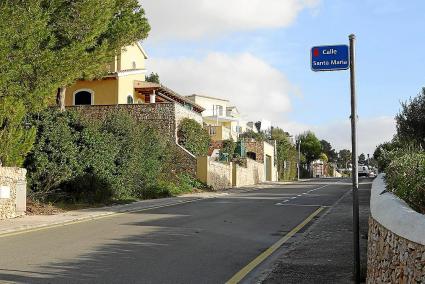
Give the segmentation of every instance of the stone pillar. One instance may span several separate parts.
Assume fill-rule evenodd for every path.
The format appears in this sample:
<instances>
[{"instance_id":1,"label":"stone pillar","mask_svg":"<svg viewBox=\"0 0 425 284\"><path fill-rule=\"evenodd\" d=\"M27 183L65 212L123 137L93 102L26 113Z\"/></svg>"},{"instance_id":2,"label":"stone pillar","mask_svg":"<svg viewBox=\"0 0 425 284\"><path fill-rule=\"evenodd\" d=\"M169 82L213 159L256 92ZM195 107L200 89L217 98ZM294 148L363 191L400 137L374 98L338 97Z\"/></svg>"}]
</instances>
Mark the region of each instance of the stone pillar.
<instances>
[{"instance_id":1,"label":"stone pillar","mask_svg":"<svg viewBox=\"0 0 425 284\"><path fill-rule=\"evenodd\" d=\"M155 103L156 101L156 96L155 89L152 94L150 96L150 103Z\"/></svg>"}]
</instances>

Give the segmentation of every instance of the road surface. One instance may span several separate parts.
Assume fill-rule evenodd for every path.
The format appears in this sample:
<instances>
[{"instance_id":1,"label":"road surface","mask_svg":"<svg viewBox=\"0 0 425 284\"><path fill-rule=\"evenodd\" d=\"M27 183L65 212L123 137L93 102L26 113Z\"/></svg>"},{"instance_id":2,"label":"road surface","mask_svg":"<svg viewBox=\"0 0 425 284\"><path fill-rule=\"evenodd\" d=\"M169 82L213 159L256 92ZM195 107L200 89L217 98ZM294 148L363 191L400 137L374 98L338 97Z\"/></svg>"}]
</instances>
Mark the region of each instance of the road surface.
<instances>
[{"instance_id":1,"label":"road surface","mask_svg":"<svg viewBox=\"0 0 425 284\"><path fill-rule=\"evenodd\" d=\"M352 188L349 181L324 179L295 184L277 184L265 189L208 199L135 213L122 214L100 219L10 236L0 237L0 282L23 283L224 283L239 273L245 279L250 279L255 271L245 268L249 263L277 242L281 241L300 224L304 223L297 234L301 233ZM312 218L312 213L319 214Z\"/></svg>"}]
</instances>

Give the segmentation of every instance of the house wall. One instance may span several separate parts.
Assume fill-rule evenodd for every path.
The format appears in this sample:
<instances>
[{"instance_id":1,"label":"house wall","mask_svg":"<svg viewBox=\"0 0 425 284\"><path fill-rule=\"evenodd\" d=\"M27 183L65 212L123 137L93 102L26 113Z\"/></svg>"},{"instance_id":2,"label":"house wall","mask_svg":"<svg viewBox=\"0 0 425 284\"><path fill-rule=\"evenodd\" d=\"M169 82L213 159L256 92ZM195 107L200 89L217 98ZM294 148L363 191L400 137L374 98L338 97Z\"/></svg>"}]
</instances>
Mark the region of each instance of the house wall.
<instances>
[{"instance_id":1,"label":"house wall","mask_svg":"<svg viewBox=\"0 0 425 284\"><path fill-rule=\"evenodd\" d=\"M94 105L108 105L117 104L118 82L115 78L104 78L106 79L91 81L78 81L73 85L66 89L65 98L65 106L73 106L73 95L77 90L84 89L89 89L94 91Z\"/></svg>"},{"instance_id":2,"label":"house wall","mask_svg":"<svg viewBox=\"0 0 425 284\"><path fill-rule=\"evenodd\" d=\"M127 104L127 98L129 95L133 96L134 102L136 102L136 94L134 88L134 81L145 81L145 74L131 74L133 75L128 74L128 75L118 77L117 79L118 83L117 94L118 100L118 104Z\"/></svg>"},{"instance_id":3,"label":"house wall","mask_svg":"<svg viewBox=\"0 0 425 284\"><path fill-rule=\"evenodd\" d=\"M215 105L219 105L223 107L223 116L226 116L226 109L228 105L229 102L226 100L217 99L204 97L200 96L192 95L193 96L188 96L188 98L205 109L202 115L205 116L210 116L215 115L213 112L213 106Z\"/></svg>"},{"instance_id":4,"label":"house wall","mask_svg":"<svg viewBox=\"0 0 425 284\"><path fill-rule=\"evenodd\" d=\"M118 56L117 65L118 69L117 71L129 70L134 69L145 69L145 58L139 48L136 44L135 44L123 48L121 52L120 56ZM133 62L137 63L136 64L136 68L133 67Z\"/></svg>"},{"instance_id":5,"label":"house wall","mask_svg":"<svg viewBox=\"0 0 425 284\"><path fill-rule=\"evenodd\" d=\"M0 198L0 219L12 218L25 214L26 206L26 169L13 167L0 167L0 186L6 186L10 188L10 198Z\"/></svg>"}]
</instances>

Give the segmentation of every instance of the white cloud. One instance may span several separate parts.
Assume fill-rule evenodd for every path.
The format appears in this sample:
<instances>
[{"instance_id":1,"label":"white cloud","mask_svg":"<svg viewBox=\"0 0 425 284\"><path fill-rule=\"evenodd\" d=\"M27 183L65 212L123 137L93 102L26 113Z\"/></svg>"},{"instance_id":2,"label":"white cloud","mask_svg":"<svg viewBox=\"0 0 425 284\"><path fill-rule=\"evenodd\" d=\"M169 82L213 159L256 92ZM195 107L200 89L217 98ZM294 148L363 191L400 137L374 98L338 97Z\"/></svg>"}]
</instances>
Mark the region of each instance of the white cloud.
<instances>
[{"instance_id":1,"label":"white cloud","mask_svg":"<svg viewBox=\"0 0 425 284\"><path fill-rule=\"evenodd\" d=\"M151 58L148 63L149 70L160 74L161 82L183 95L197 94L229 99L248 120L259 120L263 118L273 121L281 121L284 113L290 110L290 94L299 94L299 89L291 84L281 72L257 57L249 53L244 53L233 56L221 53L211 53L199 60L188 58L171 59Z\"/></svg>"},{"instance_id":2,"label":"white cloud","mask_svg":"<svg viewBox=\"0 0 425 284\"><path fill-rule=\"evenodd\" d=\"M396 131L395 122L393 117L381 116L383 117L363 118L359 117L358 126L358 153L373 154L375 147L381 143L391 140ZM311 129L319 139L324 139L330 142L336 150L347 149L351 149L351 124L348 118L344 121L336 122L321 126L308 125L292 122L283 124L282 127L291 133L297 134Z\"/></svg>"},{"instance_id":3,"label":"white cloud","mask_svg":"<svg viewBox=\"0 0 425 284\"><path fill-rule=\"evenodd\" d=\"M155 0L142 0L141 3L145 10L152 28L150 39L170 39L176 38L187 39L191 39L214 35L226 32L251 30L265 28L273 28L286 27L293 23L299 13L303 10L317 7L319 0L181 0L177 1Z\"/></svg>"}]
</instances>

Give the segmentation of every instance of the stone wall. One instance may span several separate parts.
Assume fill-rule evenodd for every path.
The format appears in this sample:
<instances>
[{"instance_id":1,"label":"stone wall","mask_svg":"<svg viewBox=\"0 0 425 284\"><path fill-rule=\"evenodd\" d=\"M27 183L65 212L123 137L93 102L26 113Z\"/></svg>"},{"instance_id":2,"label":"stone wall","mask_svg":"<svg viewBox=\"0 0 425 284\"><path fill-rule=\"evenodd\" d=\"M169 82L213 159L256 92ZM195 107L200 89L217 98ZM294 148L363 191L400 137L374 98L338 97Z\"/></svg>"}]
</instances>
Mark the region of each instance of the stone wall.
<instances>
[{"instance_id":1,"label":"stone wall","mask_svg":"<svg viewBox=\"0 0 425 284\"><path fill-rule=\"evenodd\" d=\"M256 153L256 161L262 163L264 163L264 142L260 141L256 141L252 139L245 139L244 142L245 142L246 152L252 152Z\"/></svg>"},{"instance_id":2,"label":"stone wall","mask_svg":"<svg viewBox=\"0 0 425 284\"><path fill-rule=\"evenodd\" d=\"M425 216L413 210L402 200L390 192L386 191L384 177L381 173L374 181L372 186L370 206L371 214L369 222L367 283L425 283Z\"/></svg>"},{"instance_id":3,"label":"stone wall","mask_svg":"<svg viewBox=\"0 0 425 284\"><path fill-rule=\"evenodd\" d=\"M367 283L425 283L425 246L413 242L401 237L384 227L371 217L369 220L369 225L368 248Z\"/></svg>"},{"instance_id":4,"label":"stone wall","mask_svg":"<svg viewBox=\"0 0 425 284\"><path fill-rule=\"evenodd\" d=\"M110 113L116 111L126 111L139 121L154 127L167 136L176 139L178 124L185 118L193 119L202 125L202 116L198 113L188 109L179 104L173 103L156 103L154 104L131 104L109 105L78 106L66 107L69 109L74 109L82 113L89 118L103 119Z\"/></svg>"},{"instance_id":5,"label":"stone wall","mask_svg":"<svg viewBox=\"0 0 425 284\"><path fill-rule=\"evenodd\" d=\"M3 187L4 186L10 188L10 198L0 198L0 219L12 218L18 216L25 214L26 206L26 170L22 168L6 167L0 167L0 186Z\"/></svg>"},{"instance_id":6,"label":"stone wall","mask_svg":"<svg viewBox=\"0 0 425 284\"><path fill-rule=\"evenodd\" d=\"M208 156L202 157L197 157L197 176L199 180L205 183L210 186L215 190L230 188L232 187L232 180L233 176L232 174L233 166L231 162L227 164L214 161Z\"/></svg>"},{"instance_id":7,"label":"stone wall","mask_svg":"<svg viewBox=\"0 0 425 284\"><path fill-rule=\"evenodd\" d=\"M247 159L246 163L246 167L236 164L233 165L233 186L239 187L240 186L254 185L265 181L265 175L264 164L258 162L250 159Z\"/></svg>"},{"instance_id":8,"label":"stone wall","mask_svg":"<svg viewBox=\"0 0 425 284\"><path fill-rule=\"evenodd\" d=\"M178 173L182 173L192 175L190 176L196 177L197 165L197 161L196 156L195 156L183 147L177 144L176 145L176 150L174 151L175 155L174 159L176 162L174 165L174 169L172 170Z\"/></svg>"},{"instance_id":9,"label":"stone wall","mask_svg":"<svg viewBox=\"0 0 425 284\"><path fill-rule=\"evenodd\" d=\"M158 129L163 134L170 138L175 139L176 132L175 109L174 103L158 103L154 104L137 104L115 105L103 105L81 106L77 106L67 107L67 109L73 109L79 111L85 116L91 119L102 119L106 118L108 114L118 111L125 111L132 115L136 120Z\"/></svg>"}]
</instances>

